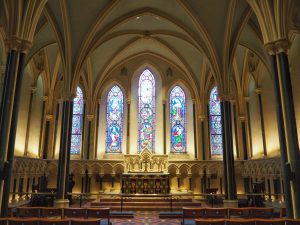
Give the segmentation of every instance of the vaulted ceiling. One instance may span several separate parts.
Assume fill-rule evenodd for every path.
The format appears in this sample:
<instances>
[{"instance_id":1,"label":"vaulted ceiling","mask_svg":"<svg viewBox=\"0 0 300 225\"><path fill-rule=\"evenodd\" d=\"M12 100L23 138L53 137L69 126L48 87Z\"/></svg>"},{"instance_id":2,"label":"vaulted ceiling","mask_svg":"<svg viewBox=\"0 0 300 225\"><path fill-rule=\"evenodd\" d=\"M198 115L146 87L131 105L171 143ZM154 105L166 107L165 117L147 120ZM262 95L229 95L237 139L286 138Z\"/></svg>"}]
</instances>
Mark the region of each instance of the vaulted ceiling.
<instances>
[{"instance_id":1,"label":"vaulted ceiling","mask_svg":"<svg viewBox=\"0 0 300 225\"><path fill-rule=\"evenodd\" d=\"M113 68L118 65L126 59L136 57L142 54L163 58L177 66L192 78L193 85L200 89L207 80L208 71L217 83L222 91L226 91L226 87L230 83L235 64L235 71L242 75L244 66L244 60L250 49L265 66L268 66L268 58L263 43L261 32L256 18L246 0L96 0L48 0L37 27L33 45L28 55L29 62L42 48L47 59L48 71L51 75L54 83L61 78L60 73L64 78L65 88L72 90L78 82L80 76L88 76L86 80L92 91L105 75Z\"/></svg>"}]
</instances>

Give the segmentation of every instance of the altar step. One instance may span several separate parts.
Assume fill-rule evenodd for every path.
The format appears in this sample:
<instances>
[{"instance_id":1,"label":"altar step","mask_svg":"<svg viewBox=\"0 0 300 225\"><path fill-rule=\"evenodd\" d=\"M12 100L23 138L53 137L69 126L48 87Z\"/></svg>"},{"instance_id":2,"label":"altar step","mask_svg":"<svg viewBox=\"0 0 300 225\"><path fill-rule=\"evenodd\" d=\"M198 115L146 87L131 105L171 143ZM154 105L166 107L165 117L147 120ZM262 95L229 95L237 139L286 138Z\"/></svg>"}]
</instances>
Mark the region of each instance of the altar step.
<instances>
[{"instance_id":1,"label":"altar step","mask_svg":"<svg viewBox=\"0 0 300 225\"><path fill-rule=\"evenodd\" d=\"M166 199L167 200L158 200L154 201L153 199L136 199L137 201L133 201L134 199L126 199L123 203L123 211L171 211L171 208L170 201ZM107 207L111 208L112 211L120 211L121 209L121 204L120 199L116 200L117 199L113 199L113 201L109 201L106 199L101 199L101 201L97 200L91 203L91 207ZM192 201L192 199L185 199L185 201L182 200L184 199L175 199L177 200L172 200L172 211L182 211L182 207L201 207L201 203L198 201Z\"/></svg>"}]
</instances>

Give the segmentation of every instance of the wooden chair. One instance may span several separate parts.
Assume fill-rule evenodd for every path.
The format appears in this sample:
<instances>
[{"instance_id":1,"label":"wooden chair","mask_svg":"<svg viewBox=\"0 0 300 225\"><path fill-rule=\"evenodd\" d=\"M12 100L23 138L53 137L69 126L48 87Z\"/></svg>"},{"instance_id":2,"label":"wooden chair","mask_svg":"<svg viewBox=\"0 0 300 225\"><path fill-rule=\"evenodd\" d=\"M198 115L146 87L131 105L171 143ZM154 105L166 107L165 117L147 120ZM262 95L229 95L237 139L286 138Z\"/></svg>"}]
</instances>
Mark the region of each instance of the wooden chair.
<instances>
[{"instance_id":1,"label":"wooden chair","mask_svg":"<svg viewBox=\"0 0 300 225\"><path fill-rule=\"evenodd\" d=\"M197 219L195 220L196 224L197 225L225 225L225 219L212 219L214 220L210 219Z\"/></svg>"},{"instance_id":2,"label":"wooden chair","mask_svg":"<svg viewBox=\"0 0 300 225\"><path fill-rule=\"evenodd\" d=\"M185 224L185 220L188 219L194 219L205 218L205 208L197 208L183 207L182 222L183 225Z\"/></svg>"},{"instance_id":3,"label":"wooden chair","mask_svg":"<svg viewBox=\"0 0 300 225\"><path fill-rule=\"evenodd\" d=\"M274 209L272 208L250 208L250 217L253 218L271 218L273 217L273 213Z\"/></svg>"},{"instance_id":4,"label":"wooden chair","mask_svg":"<svg viewBox=\"0 0 300 225\"><path fill-rule=\"evenodd\" d=\"M231 218L249 218L250 210L249 208L228 208L228 217Z\"/></svg>"},{"instance_id":5,"label":"wooden chair","mask_svg":"<svg viewBox=\"0 0 300 225\"><path fill-rule=\"evenodd\" d=\"M256 219L256 225L285 225L285 220L283 219Z\"/></svg>"},{"instance_id":6,"label":"wooden chair","mask_svg":"<svg viewBox=\"0 0 300 225\"><path fill-rule=\"evenodd\" d=\"M280 208L280 218L286 217L286 208L282 207L284 208Z\"/></svg>"},{"instance_id":7,"label":"wooden chair","mask_svg":"<svg viewBox=\"0 0 300 225\"><path fill-rule=\"evenodd\" d=\"M38 218L9 218L8 221L8 225L39 225L39 223Z\"/></svg>"},{"instance_id":8,"label":"wooden chair","mask_svg":"<svg viewBox=\"0 0 300 225\"><path fill-rule=\"evenodd\" d=\"M40 207L17 207L16 216L19 217L29 218L38 217L40 216Z\"/></svg>"},{"instance_id":9,"label":"wooden chair","mask_svg":"<svg viewBox=\"0 0 300 225\"><path fill-rule=\"evenodd\" d=\"M74 220L71 220L71 225L100 225L101 223L101 219L78 219Z\"/></svg>"},{"instance_id":10,"label":"wooden chair","mask_svg":"<svg viewBox=\"0 0 300 225\"><path fill-rule=\"evenodd\" d=\"M286 225L300 225L300 219L286 219Z\"/></svg>"},{"instance_id":11,"label":"wooden chair","mask_svg":"<svg viewBox=\"0 0 300 225\"><path fill-rule=\"evenodd\" d=\"M82 208L64 208L63 211L63 217L72 218L86 218L86 209Z\"/></svg>"},{"instance_id":12,"label":"wooden chair","mask_svg":"<svg viewBox=\"0 0 300 225\"><path fill-rule=\"evenodd\" d=\"M7 225L7 218L0 218L0 225Z\"/></svg>"},{"instance_id":13,"label":"wooden chair","mask_svg":"<svg viewBox=\"0 0 300 225\"><path fill-rule=\"evenodd\" d=\"M206 218L228 218L228 209L226 208L205 208L206 216Z\"/></svg>"},{"instance_id":14,"label":"wooden chair","mask_svg":"<svg viewBox=\"0 0 300 225\"><path fill-rule=\"evenodd\" d=\"M226 225L255 225L255 220L253 219L230 219L226 220Z\"/></svg>"},{"instance_id":15,"label":"wooden chair","mask_svg":"<svg viewBox=\"0 0 300 225\"><path fill-rule=\"evenodd\" d=\"M63 214L63 210L62 208L48 207L41 207L40 210L40 217L58 217L62 218Z\"/></svg>"},{"instance_id":16,"label":"wooden chair","mask_svg":"<svg viewBox=\"0 0 300 225\"><path fill-rule=\"evenodd\" d=\"M44 218L39 220L39 225L69 225L69 220L67 219L46 219Z\"/></svg>"},{"instance_id":17,"label":"wooden chair","mask_svg":"<svg viewBox=\"0 0 300 225\"><path fill-rule=\"evenodd\" d=\"M88 208L87 211L87 218L102 218L107 219L108 223L108 225L112 224L110 222L110 208Z\"/></svg>"}]
</instances>

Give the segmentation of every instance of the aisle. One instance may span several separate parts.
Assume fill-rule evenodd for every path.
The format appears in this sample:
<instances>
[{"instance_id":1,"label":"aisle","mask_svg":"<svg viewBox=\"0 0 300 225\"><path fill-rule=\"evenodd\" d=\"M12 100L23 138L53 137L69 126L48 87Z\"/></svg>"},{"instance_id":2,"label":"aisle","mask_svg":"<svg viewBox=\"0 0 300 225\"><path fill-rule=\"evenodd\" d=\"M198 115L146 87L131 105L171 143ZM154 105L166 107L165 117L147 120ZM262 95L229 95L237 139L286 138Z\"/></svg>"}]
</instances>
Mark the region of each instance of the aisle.
<instances>
[{"instance_id":1,"label":"aisle","mask_svg":"<svg viewBox=\"0 0 300 225\"><path fill-rule=\"evenodd\" d=\"M158 215L160 213L156 212L153 212L141 211L135 213L135 217L132 219L112 219L112 221L113 225L180 225L181 220L179 219L160 219Z\"/></svg>"}]
</instances>

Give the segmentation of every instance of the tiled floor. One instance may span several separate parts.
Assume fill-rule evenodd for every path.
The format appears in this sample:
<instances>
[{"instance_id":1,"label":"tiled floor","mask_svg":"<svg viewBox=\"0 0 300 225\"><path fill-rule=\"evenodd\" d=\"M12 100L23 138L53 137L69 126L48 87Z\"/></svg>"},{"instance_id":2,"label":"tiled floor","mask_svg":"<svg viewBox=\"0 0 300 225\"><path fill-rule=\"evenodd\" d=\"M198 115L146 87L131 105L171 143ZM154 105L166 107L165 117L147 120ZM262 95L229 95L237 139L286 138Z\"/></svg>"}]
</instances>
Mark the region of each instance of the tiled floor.
<instances>
[{"instance_id":1,"label":"tiled floor","mask_svg":"<svg viewBox=\"0 0 300 225\"><path fill-rule=\"evenodd\" d=\"M181 220L179 219L160 219L158 213L159 212L136 212L134 218L132 219L112 219L112 221L113 225L157 225L180 225Z\"/></svg>"}]
</instances>

